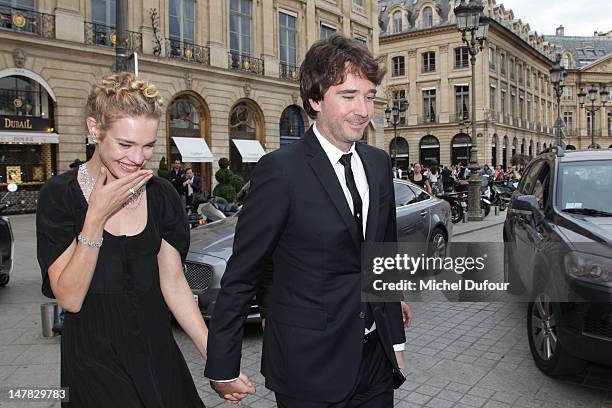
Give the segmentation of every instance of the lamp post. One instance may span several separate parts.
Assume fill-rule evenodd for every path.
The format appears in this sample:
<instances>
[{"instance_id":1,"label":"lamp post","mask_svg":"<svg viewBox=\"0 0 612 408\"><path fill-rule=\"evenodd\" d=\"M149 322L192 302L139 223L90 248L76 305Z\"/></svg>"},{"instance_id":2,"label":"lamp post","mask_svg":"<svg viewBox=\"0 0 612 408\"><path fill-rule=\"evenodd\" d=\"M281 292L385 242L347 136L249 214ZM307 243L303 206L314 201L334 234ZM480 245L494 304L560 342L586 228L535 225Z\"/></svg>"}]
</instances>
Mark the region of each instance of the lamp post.
<instances>
[{"instance_id":1,"label":"lamp post","mask_svg":"<svg viewBox=\"0 0 612 408\"><path fill-rule=\"evenodd\" d=\"M564 121L561 119L560 108L560 102L562 93L565 85L564 84L565 70L561 63L561 55L557 54L555 63L550 70L550 80L554 88L557 102L557 118L554 126L556 130L557 145L559 148L556 154L562 154L562 152L565 148L565 136L563 130L566 126Z\"/></svg>"},{"instance_id":2,"label":"lamp post","mask_svg":"<svg viewBox=\"0 0 612 408\"><path fill-rule=\"evenodd\" d=\"M482 221L483 217L480 206L481 177L478 171L480 167L478 161L478 144L476 126L476 94L475 90L476 76L476 56L482 49L487 36L489 24L489 19L483 13L484 8L479 0L461 0L454 10L457 20L457 26L462 35L462 40L466 46L469 52L472 71L471 98L471 111L472 143L469 165L470 172L468 192L468 221Z\"/></svg>"},{"instance_id":3,"label":"lamp post","mask_svg":"<svg viewBox=\"0 0 612 408\"><path fill-rule=\"evenodd\" d=\"M591 84L587 92L586 93L582 86L578 94L580 107L585 109L585 111L591 113L591 127L590 131L591 135L591 144L588 149L596 149L597 147L595 140L595 113L604 107L605 107L609 93L606 88L606 84L600 84L601 88L599 92L600 98L600 102L596 104L598 90L596 84ZM584 101L588 95L589 101ZM590 100L591 106L587 105Z\"/></svg>"},{"instance_id":4,"label":"lamp post","mask_svg":"<svg viewBox=\"0 0 612 408\"><path fill-rule=\"evenodd\" d=\"M407 101L404 99L397 99L392 105L391 109L388 105L385 111L385 116L388 124L394 127L394 136L390 154L391 154L393 161L393 166L397 168L397 127L400 123L400 113L407 111Z\"/></svg>"}]
</instances>

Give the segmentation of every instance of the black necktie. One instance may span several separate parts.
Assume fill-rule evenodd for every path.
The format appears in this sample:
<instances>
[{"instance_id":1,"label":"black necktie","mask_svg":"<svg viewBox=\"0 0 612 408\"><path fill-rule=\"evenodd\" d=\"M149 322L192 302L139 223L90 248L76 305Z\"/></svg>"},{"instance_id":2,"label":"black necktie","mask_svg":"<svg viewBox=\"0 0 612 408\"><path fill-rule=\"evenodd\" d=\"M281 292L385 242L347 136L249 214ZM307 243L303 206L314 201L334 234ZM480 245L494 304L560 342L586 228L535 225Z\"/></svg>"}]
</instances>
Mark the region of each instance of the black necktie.
<instances>
[{"instance_id":1,"label":"black necktie","mask_svg":"<svg viewBox=\"0 0 612 408\"><path fill-rule=\"evenodd\" d=\"M363 215L362 210L363 204L357 188L352 169L351 164L352 153L348 153L343 155L339 161L344 167L346 184L349 190L353 203L353 212L358 231L358 234L360 241L364 241L363 228ZM365 327L369 330L374 323L373 311L370 304L361 302L361 310L365 317Z\"/></svg>"},{"instance_id":2,"label":"black necktie","mask_svg":"<svg viewBox=\"0 0 612 408\"><path fill-rule=\"evenodd\" d=\"M357 225L358 235L361 241L364 241L363 226L362 201L356 185L353 172L351 166L351 161L352 153L348 153L343 155L339 161L344 167L346 184L349 190L353 204L353 214Z\"/></svg>"}]
</instances>

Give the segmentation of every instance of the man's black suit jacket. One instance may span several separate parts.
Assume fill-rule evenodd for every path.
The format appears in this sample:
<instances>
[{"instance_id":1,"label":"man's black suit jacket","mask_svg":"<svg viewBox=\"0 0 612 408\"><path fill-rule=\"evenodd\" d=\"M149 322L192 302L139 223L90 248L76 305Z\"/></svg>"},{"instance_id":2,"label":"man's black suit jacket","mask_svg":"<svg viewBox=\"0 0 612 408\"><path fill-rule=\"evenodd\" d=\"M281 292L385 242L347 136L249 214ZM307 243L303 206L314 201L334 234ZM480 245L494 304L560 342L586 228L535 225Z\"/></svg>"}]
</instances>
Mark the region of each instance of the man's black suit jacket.
<instances>
[{"instance_id":1,"label":"man's black suit jacket","mask_svg":"<svg viewBox=\"0 0 612 408\"><path fill-rule=\"evenodd\" d=\"M243 327L256 286L262 262L268 254L273 256L274 270L271 298L268 308L261 369L269 389L295 398L313 401L339 401L347 397L355 385L361 360L365 323L361 313L361 299L360 242L355 221L332 165L311 128L302 139L262 157L252 175L249 195L241 211L235 234L233 253L226 268L210 326L205 376L219 380L237 378L239 373ZM390 160L384 151L358 142L356 149L364 165L369 187L369 207L365 240L395 242L397 238L394 195ZM397 366L392 345L405 342L400 303L375 303L374 308L375 321L385 353L394 368L394 376L403 378Z\"/></svg>"}]
</instances>

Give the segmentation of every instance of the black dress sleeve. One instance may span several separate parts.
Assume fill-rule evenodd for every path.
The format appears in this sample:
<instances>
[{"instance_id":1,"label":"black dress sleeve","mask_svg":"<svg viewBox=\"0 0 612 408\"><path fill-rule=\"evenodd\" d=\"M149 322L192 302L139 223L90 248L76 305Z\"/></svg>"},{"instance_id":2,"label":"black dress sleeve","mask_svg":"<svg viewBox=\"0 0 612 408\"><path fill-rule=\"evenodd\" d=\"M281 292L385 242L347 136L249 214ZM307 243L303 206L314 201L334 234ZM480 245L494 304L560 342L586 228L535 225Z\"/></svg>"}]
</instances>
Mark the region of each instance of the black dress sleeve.
<instances>
[{"instance_id":1,"label":"black dress sleeve","mask_svg":"<svg viewBox=\"0 0 612 408\"><path fill-rule=\"evenodd\" d=\"M74 211L74 203L71 203L68 179L65 175L59 175L48 181L40 191L37 205L36 220L37 254L42 276L42 293L49 298L54 298L48 275L49 268L77 237L76 226L77 222Z\"/></svg>"},{"instance_id":2,"label":"black dress sleeve","mask_svg":"<svg viewBox=\"0 0 612 408\"><path fill-rule=\"evenodd\" d=\"M186 258L190 242L190 235L186 212L178 193L169 181L161 178L156 177L155 181L159 188L159 207L161 211L160 217L161 223L160 225L162 238L176 249L180 255L183 262Z\"/></svg>"}]
</instances>

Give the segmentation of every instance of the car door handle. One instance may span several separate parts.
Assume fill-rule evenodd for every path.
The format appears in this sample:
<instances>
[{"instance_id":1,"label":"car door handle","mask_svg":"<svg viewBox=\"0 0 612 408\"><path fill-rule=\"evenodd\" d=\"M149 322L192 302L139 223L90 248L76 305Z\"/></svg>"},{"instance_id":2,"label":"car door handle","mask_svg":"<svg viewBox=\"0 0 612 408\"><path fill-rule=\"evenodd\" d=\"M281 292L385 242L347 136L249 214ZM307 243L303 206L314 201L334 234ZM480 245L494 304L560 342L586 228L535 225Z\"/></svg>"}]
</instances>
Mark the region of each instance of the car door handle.
<instances>
[{"instance_id":1,"label":"car door handle","mask_svg":"<svg viewBox=\"0 0 612 408\"><path fill-rule=\"evenodd\" d=\"M428 214L428 211L424 210L420 212L420 215L424 217L425 216Z\"/></svg>"}]
</instances>

